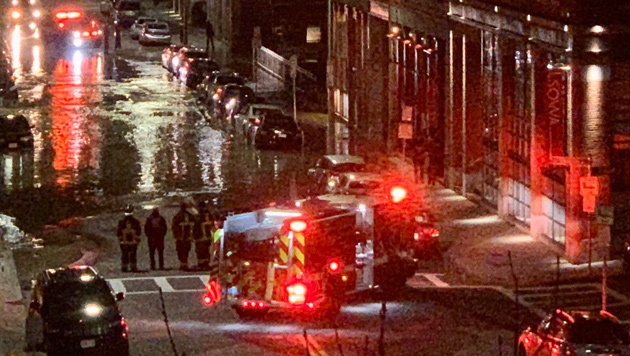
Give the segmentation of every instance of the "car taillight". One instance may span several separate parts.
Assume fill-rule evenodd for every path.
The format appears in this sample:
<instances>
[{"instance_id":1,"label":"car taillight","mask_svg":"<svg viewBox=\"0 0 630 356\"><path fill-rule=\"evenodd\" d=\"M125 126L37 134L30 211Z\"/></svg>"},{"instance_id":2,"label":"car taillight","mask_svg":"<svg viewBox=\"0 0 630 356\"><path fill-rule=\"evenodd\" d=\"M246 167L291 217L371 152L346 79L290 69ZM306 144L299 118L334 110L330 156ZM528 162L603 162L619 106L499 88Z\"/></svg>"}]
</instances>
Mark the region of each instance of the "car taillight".
<instances>
[{"instance_id":1,"label":"car taillight","mask_svg":"<svg viewBox=\"0 0 630 356\"><path fill-rule=\"evenodd\" d=\"M266 307L266 303L263 301L257 301L247 300L243 300L241 303L241 304L243 308L254 309L265 309Z\"/></svg>"},{"instance_id":2,"label":"car taillight","mask_svg":"<svg viewBox=\"0 0 630 356\"><path fill-rule=\"evenodd\" d=\"M76 19L80 17L81 17L81 13L76 11L72 11L67 13L67 18L70 19Z\"/></svg>"},{"instance_id":3,"label":"car taillight","mask_svg":"<svg viewBox=\"0 0 630 356\"><path fill-rule=\"evenodd\" d=\"M63 22L59 22L58 24L58 28L63 29L65 26Z\"/></svg>"},{"instance_id":4,"label":"car taillight","mask_svg":"<svg viewBox=\"0 0 630 356\"><path fill-rule=\"evenodd\" d=\"M304 304L306 299L307 287L302 283L298 282L291 284L286 287L288 294L288 299L291 304Z\"/></svg>"},{"instance_id":5,"label":"car taillight","mask_svg":"<svg viewBox=\"0 0 630 356\"><path fill-rule=\"evenodd\" d=\"M212 303L212 299L208 296L206 296L203 298L204 304L209 305Z\"/></svg>"},{"instance_id":6,"label":"car taillight","mask_svg":"<svg viewBox=\"0 0 630 356\"><path fill-rule=\"evenodd\" d=\"M90 36L90 32L86 31L84 31L83 33L82 31L82 36L84 37L88 37Z\"/></svg>"},{"instance_id":7,"label":"car taillight","mask_svg":"<svg viewBox=\"0 0 630 356\"><path fill-rule=\"evenodd\" d=\"M256 125L259 125L261 122L260 118L256 118L254 121L255 126Z\"/></svg>"},{"instance_id":8,"label":"car taillight","mask_svg":"<svg viewBox=\"0 0 630 356\"><path fill-rule=\"evenodd\" d=\"M123 338L127 338L128 332L128 324L125 318L121 318L121 319L120 323L123 328Z\"/></svg>"}]
</instances>

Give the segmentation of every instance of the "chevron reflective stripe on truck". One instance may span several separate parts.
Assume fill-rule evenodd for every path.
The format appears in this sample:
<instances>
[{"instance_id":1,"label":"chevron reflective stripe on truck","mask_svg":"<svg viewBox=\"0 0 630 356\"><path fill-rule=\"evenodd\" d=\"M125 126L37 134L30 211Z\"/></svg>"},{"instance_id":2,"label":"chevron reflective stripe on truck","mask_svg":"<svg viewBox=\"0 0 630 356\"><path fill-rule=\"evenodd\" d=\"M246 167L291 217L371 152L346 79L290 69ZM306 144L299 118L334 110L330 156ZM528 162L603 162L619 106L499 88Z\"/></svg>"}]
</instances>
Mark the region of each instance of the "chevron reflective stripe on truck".
<instances>
[{"instance_id":1,"label":"chevron reflective stripe on truck","mask_svg":"<svg viewBox=\"0 0 630 356\"><path fill-rule=\"evenodd\" d=\"M279 257L281 262L281 264L287 265L288 263L289 251L289 237L287 233L285 231L280 237Z\"/></svg>"},{"instance_id":2,"label":"chevron reflective stripe on truck","mask_svg":"<svg viewBox=\"0 0 630 356\"><path fill-rule=\"evenodd\" d=\"M302 233L298 232L293 232L293 258L294 256L292 267L292 274L295 275L305 272L305 237Z\"/></svg>"}]
</instances>

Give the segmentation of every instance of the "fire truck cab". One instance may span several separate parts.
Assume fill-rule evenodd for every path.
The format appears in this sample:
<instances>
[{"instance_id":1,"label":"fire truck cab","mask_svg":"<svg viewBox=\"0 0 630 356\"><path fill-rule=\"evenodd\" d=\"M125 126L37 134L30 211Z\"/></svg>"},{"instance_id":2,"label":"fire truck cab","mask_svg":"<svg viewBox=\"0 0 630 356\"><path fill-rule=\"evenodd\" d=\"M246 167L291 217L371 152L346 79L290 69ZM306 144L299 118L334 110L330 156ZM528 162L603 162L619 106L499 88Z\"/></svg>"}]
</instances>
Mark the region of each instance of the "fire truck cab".
<instances>
[{"instance_id":1,"label":"fire truck cab","mask_svg":"<svg viewBox=\"0 0 630 356\"><path fill-rule=\"evenodd\" d=\"M228 301L241 317L249 317L275 310L331 316L338 313L348 294L378 288L389 288L401 286L415 273L416 266L408 247L413 241L413 224L392 224L382 212L381 206L357 201L353 204L344 203L344 207L316 197L298 202L299 207L282 208L274 207L228 216L224 222L224 236L221 244L224 258L221 269L227 274L225 286Z\"/></svg>"}]
</instances>

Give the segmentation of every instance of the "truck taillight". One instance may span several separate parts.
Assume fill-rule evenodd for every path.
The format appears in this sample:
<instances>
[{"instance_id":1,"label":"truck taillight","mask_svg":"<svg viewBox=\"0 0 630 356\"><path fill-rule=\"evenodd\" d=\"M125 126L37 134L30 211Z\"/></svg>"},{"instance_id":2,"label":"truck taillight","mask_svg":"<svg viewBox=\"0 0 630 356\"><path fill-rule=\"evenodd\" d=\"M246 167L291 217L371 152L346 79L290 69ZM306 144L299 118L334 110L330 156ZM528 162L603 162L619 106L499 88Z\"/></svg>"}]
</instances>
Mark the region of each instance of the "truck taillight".
<instances>
[{"instance_id":1,"label":"truck taillight","mask_svg":"<svg viewBox=\"0 0 630 356\"><path fill-rule=\"evenodd\" d=\"M339 272L340 272L343 267L343 265L342 261L336 258L329 260L327 266L329 272L335 274Z\"/></svg>"},{"instance_id":2,"label":"truck taillight","mask_svg":"<svg viewBox=\"0 0 630 356\"><path fill-rule=\"evenodd\" d=\"M304 304L306 299L307 288L304 284L297 282L299 283L294 283L287 286L287 291L289 295L288 299L291 304Z\"/></svg>"},{"instance_id":3,"label":"truck taillight","mask_svg":"<svg viewBox=\"0 0 630 356\"><path fill-rule=\"evenodd\" d=\"M204 304L209 305L212 303L212 299L208 296L205 296L203 300L204 302Z\"/></svg>"},{"instance_id":4,"label":"truck taillight","mask_svg":"<svg viewBox=\"0 0 630 356\"><path fill-rule=\"evenodd\" d=\"M254 309L265 309L266 307L266 303L263 301L257 301L247 300L243 300L241 304L243 308Z\"/></svg>"},{"instance_id":5,"label":"truck taillight","mask_svg":"<svg viewBox=\"0 0 630 356\"><path fill-rule=\"evenodd\" d=\"M439 232L438 230L433 228L428 228L430 229L424 229L423 232L425 234L432 237L439 237Z\"/></svg>"}]
</instances>

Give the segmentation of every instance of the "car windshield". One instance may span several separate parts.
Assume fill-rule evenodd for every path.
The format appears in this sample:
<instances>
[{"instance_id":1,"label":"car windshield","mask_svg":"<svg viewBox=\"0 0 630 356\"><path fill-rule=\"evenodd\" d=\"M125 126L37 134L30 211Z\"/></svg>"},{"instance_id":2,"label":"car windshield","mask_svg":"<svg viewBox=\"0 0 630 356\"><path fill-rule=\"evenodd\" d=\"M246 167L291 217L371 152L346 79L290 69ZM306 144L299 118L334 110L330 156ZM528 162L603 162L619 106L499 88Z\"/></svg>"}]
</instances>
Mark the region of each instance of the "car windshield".
<instances>
[{"instance_id":1,"label":"car windshield","mask_svg":"<svg viewBox=\"0 0 630 356\"><path fill-rule=\"evenodd\" d=\"M365 164L349 162L347 163L343 163L337 164L332 167L332 170L336 172L361 172L365 170Z\"/></svg>"},{"instance_id":2,"label":"car windshield","mask_svg":"<svg viewBox=\"0 0 630 356\"><path fill-rule=\"evenodd\" d=\"M297 126L292 117L280 115L271 114L266 116L263 121L262 126L268 128L275 128L291 130L297 129Z\"/></svg>"},{"instance_id":3,"label":"car windshield","mask_svg":"<svg viewBox=\"0 0 630 356\"><path fill-rule=\"evenodd\" d=\"M168 25L163 23L147 23L148 28L154 30L168 30Z\"/></svg>"},{"instance_id":4,"label":"car windshield","mask_svg":"<svg viewBox=\"0 0 630 356\"><path fill-rule=\"evenodd\" d=\"M580 318L575 321L570 330L569 339L572 343L579 344L613 345L617 345L621 344L626 345L630 345L630 339L628 333L623 326L610 320L585 319Z\"/></svg>"},{"instance_id":5,"label":"car windshield","mask_svg":"<svg viewBox=\"0 0 630 356\"><path fill-rule=\"evenodd\" d=\"M222 85L231 84L244 85L244 81L242 78L234 76L219 76L216 81L218 84Z\"/></svg>"},{"instance_id":6,"label":"car windshield","mask_svg":"<svg viewBox=\"0 0 630 356\"><path fill-rule=\"evenodd\" d=\"M55 313L66 313L80 310L86 303L95 303L100 304L103 308L115 306L115 301L111 292L106 282L102 279L96 279L91 282L71 281L63 283L58 283L54 284L47 289L44 299L44 307L48 310Z\"/></svg>"}]
</instances>

